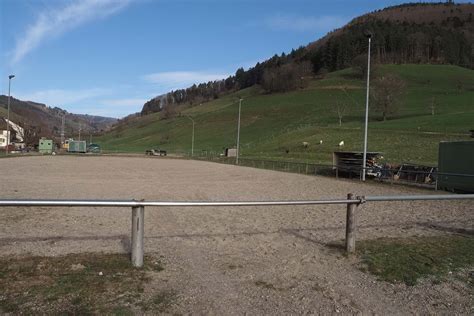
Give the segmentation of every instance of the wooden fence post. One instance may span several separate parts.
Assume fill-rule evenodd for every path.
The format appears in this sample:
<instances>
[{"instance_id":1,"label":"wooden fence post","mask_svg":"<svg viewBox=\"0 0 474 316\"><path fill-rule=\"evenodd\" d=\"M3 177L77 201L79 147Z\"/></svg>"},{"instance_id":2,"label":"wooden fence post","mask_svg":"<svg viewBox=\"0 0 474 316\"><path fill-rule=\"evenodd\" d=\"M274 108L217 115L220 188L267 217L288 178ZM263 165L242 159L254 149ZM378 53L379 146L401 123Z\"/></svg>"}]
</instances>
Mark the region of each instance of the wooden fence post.
<instances>
[{"instance_id":1,"label":"wooden fence post","mask_svg":"<svg viewBox=\"0 0 474 316\"><path fill-rule=\"evenodd\" d=\"M356 229L356 210L357 204L352 203L347 205L346 230L346 253L351 254L355 252ZM353 194L349 193L347 197L348 200L354 200L353 198Z\"/></svg>"}]
</instances>

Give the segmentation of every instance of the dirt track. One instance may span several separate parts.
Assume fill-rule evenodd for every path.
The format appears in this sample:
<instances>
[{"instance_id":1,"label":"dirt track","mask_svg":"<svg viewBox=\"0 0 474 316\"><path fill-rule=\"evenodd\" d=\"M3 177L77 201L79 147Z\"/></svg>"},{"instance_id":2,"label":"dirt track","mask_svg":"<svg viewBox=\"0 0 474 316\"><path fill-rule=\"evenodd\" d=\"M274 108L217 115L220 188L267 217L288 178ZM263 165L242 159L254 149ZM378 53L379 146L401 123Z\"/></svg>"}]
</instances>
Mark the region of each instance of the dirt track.
<instances>
[{"instance_id":1,"label":"dirt track","mask_svg":"<svg viewBox=\"0 0 474 316\"><path fill-rule=\"evenodd\" d=\"M159 253L166 265L165 271L152 281L146 291L168 289L178 293L178 299L170 312L204 314L245 314L366 313L386 314L427 313L473 313L473 293L468 287L454 280L438 285L427 283L413 287L377 282L376 278L360 271L355 258L346 258L336 245L344 238L345 206L300 206L295 207L193 208L147 208L145 216L145 253ZM368 184L320 177L306 176L203 162L153 158L44 156L1 160L2 180L0 186L3 198L114 199L185 200L239 200L343 198L350 192L357 195L424 194L429 192L396 186ZM51 256L74 252L129 252L130 210L122 208L5 208L0 213L0 250L3 254ZM452 229L473 228L474 216L472 202L406 202L365 204L358 209L358 240L387 236L404 236L438 234Z\"/></svg>"}]
</instances>

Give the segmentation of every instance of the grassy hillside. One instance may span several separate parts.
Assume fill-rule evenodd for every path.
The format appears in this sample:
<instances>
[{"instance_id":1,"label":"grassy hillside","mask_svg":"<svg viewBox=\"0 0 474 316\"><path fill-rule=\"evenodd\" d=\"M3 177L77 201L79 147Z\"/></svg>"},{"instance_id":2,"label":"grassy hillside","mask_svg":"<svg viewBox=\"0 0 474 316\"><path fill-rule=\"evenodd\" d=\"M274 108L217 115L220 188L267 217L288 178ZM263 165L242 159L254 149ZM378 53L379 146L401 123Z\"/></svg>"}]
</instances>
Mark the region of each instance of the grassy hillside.
<instances>
[{"instance_id":1,"label":"grassy hillside","mask_svg":"<svg viewBox=\"0 0 474 316\"><path fill-rule=\"evenodd\" d=\"M331 73L321 80L313 80L307 88L287 93L275 94L265 94L257 87L252 87L198 106L181 110L181 117L161 121L157 113L133 119L125 125L120 125L111 132L97 139L107 151L141 152L151 147L159 147L174 152L190 152L192 124L186 116L191 116L196 121L195 134L195 154L204 151L220 151L224 148L234 146L236 142L238 96L243 96L241 130L241 152L242 156L328 163L341 140L345 142L344 150L361 150L363 141L363 122L365 102L365 82L355 78L351 69ZM395 73L405 80L407 89L402 97L399 112L384 123L380 119L380 115L371 110L369 129L369 151L383 151L386 161L437 164L438 143L443 140L458 140L469 139L468 131L474 128L474 71L456 66L424 65L388 65L377 68L379 73L390 72ZM346 108L341 127L338 122L337 114L334 109L336 103L344 104ZM435 98L435 116L431 115L430 105ZM301 142L310 142L310 147L305 149Z\"/></svg>"}]
</instances>

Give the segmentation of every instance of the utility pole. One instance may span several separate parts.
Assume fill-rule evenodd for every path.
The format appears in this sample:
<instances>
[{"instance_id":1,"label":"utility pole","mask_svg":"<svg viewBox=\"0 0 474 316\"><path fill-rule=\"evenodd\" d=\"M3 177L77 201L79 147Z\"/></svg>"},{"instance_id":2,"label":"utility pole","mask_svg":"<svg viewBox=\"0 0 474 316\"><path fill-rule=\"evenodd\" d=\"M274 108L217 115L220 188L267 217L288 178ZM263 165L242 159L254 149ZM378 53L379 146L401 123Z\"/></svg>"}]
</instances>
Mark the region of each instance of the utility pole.
<instances>
[{"instance_id":1,"label":"utility pole","mask_svg":"<svg viewBox=\"0 0 474 316\"><path fill-rule=\"evenodd\" d=\"M370 79L370 69L371 47L371 40L372 34L368 33L367 35L368 39L368 59L367 80L366 102L365 120L364 135L364 143L363 160L362 177L362 181L365 181L366 177L366 165L367 149L368 127L368 121L369 101Z\"/></svg>"},{"instance_id":2,"label":"utility pole","mask_svg":"<svg viewBox=\"0 0 474 316\"><path fill-rule=\"evenodd\" d=\"M193 157L194 149L194 136L195 126L195 122L191 117L186 115L185 117L186 117L192 121L192 142L191 153L191 157Z\"/></svg>"},{"instance_id":3,"label":"utility pole","mask_svg":"<svg viewBox=\"0 0 474 316\"><path fill-rule=\"evenodd\" d=\"M61 146L64 146L65 138L65 116L64 113L62 117L61 128Z\"/></svg>"},{"instance_id":4,"label":"utility pole","mask_svg":"<svg viewBox=\"0 0 474 316\"><path fill-rule=\"evenodd\" d=\"M240 130L241 112L241 104L243 99L241 98L239 98L239 105L238 118L238 122L237 139L236 157L236 163L238 166L239 161L240 147Z\"/></svg>"},{"instance_id":5,"label":"utility pole","mask_svg":"<svg viewBox=\"0 0 474 316\"><path fill-rule=\"evenodd\" d=\"M81 141L81 132L82 126L80 122L79 125L79 133L78 137L79 139L77 140Z\"/></svg>"},{"instance_id":6,"label":"utility pole","mask_svg":"<svg viewBox=\"0 0 474 316\"><path fill-rule=\"evenodd\" d=\"M92 134L93 130L92 126L93 126L92 124L93 118L91 115L89 122L89 131L90 135L89 144L92 144Z\"/></svg>"},{"instance_id":7,"label":"utility pole","mask_svg":"<svg viewBox=\"0 0 474 316\"><path fill-rule=\"evenodd\" d=\"M12 79L16 76L14 75L9 75L9 83L7 107L8 108L7 115L7 139L6 154L7 156L9 152L10 136L10 102L11 96L10 92L11 88L11 79Z\"/></svg>"}]
</instances>

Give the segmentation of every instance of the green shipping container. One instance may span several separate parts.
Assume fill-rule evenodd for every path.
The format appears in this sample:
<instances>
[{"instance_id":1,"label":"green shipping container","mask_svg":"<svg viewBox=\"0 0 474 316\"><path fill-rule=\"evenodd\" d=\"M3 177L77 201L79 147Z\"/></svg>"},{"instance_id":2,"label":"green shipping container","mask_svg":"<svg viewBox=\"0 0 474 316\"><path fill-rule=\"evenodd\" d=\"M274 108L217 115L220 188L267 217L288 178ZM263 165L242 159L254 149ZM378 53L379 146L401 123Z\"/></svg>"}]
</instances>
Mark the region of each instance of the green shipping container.
<instances>
[{"instance_id":1,"label":"green shipping container","mask_svg":"<svg viewBox=\"0 0 474 316\"><path fill-rule=\"evenodd\" d=\"M41 138L39 141L38 149L40 153L45 154L50 154L53 152L54 148L54 144L52 140L50 139Z\"/></svg>"},{"instance_id":2,"label":"green shipping container","mask_svg":"<svg viewBox=\"0 0 474 316\"><path fill-rule=\"evenodd\" d=\"M86 153L87 150L86 141L69 141L69 143L68 152L85 153Z\"/></svg>"},{"instance_id":3,"label":"green shipping container","mask_svg":"<svg viewBox=\"0 0 474 316\"><path fill-rule=\"evenodd\" d=\"M460 141L456 142L441 142L439 146L438 174L438 188L454 192L474 192L474 141ZM472 175L470 176L460 176L462 175Z\"/></svg>"}]
</instances>

